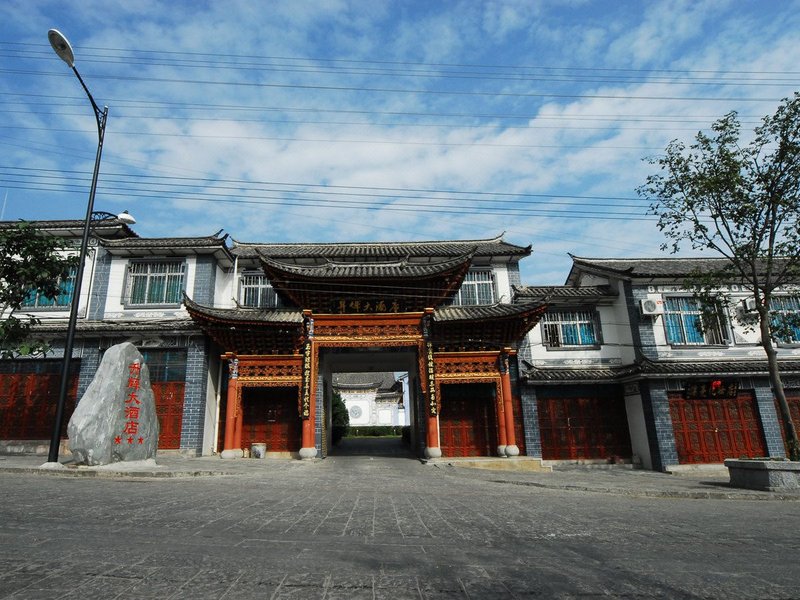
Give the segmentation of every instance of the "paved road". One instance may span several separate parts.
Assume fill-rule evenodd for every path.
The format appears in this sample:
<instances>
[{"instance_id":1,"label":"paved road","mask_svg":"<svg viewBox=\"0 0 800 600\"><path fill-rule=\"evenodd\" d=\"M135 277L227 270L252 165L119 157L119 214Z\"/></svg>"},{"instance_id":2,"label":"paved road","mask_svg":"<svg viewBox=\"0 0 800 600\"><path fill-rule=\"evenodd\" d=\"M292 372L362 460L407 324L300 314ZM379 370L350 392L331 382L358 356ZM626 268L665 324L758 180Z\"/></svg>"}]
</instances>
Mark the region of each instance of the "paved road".
<instances>
[{"instance_id":1,"label":"paved road","mask_svg":"<svg viewBox=\"0 0 800 600\"><path fill-rule=\"evenodd\" d=\"M0 472L0 598L174 598L323 598L327 599L482 598L800 598L800 502L631 497L615 494L550 489L505 483L488 473L428 465L399 457L373 457L356 454L317 461L263 461L263 467L232 475L166 478L87 478L17 472Z\"/></svg>"}]
</instances>

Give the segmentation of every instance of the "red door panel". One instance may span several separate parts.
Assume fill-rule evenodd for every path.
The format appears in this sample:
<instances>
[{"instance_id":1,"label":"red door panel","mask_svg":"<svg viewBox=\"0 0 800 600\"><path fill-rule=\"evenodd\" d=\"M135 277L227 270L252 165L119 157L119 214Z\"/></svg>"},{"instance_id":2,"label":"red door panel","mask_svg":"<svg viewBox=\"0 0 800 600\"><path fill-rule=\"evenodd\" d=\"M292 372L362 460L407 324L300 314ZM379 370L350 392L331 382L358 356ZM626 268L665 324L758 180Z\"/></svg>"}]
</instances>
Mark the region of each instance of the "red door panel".
<instances>
[{"instance_id":1,"label":"red door panel","mask_svg":"<svg viewBox=\"0 0 800 600\"><path fill-rule=\"evenodd\" d=\"M61 377L61 361L49 361L30 360L4 362L0 374L0 439L29 440L49 439L52 433ZM66 436L66 426L74 409L77 392L79 367L76 360L71 368L72 372L68 389L62 426L62 437Z\"/></svg>"},{"instance_id":2,"label":"red door panel","mask_svg":"<svg viewBox=\"0 0 800 600\"><path fill-rule=\"evenodd\" d=\"M729 458L765 456L766 452L764 439L754 396L749 392L740 392L736 399L685 399L682 393L670 393L669 398L670 410L679 462L681 464L719 463Z\"/></svg>"},{"instance_id":3,"label":"red door panel","mask_svg":"<svg viewBox=\"0 0 800 600\"><path fill-rule=\"evenodd\" d=\"M439 416L440 445L443 456L456 457L483 456L492 456L496 454L494 449L497 445L496 422L496 413L494 409L494 386L483 384L470 384L458 385L453 384L442 386L442 404Z\"/></svg>"},{"instance_id":4,"label":"red door panel","mask_svg":"<svg viewBox=\"0 0 800 600\"><path fill-rule=\"evenodd\" d=\"M174 381L172 382L151 382L151 386L154 396L156 411L160 427L158 449L179 449L181 436L185 385L185 381Z\"/></svg>"},{"instance_id":5,"label":"red door panel","mask_svg":"<svg viewBox=\"0 0 800 600\"><path fill-rule=\"evenodd\" d=\"M603 396L557 397L538 397L537 402L542 448L542 458L549 460L608 459L616 457L629 458L632 453L624 402L622 398L611 395Z\"/></svg>"},{"instance_id":6,"label":"red door panel","mask_svg":"<svg viewBox=\"0 0 800 600\"><path fill-rule=\"evenodd\" d=\"M298 412L298 397L297 388L244 388L242 402L243 427L242 432L242 447L249 448L252 443L267 443L267 451L299 451L301 444L301 434L302 424Z\"/></svg>"}]
</instances>

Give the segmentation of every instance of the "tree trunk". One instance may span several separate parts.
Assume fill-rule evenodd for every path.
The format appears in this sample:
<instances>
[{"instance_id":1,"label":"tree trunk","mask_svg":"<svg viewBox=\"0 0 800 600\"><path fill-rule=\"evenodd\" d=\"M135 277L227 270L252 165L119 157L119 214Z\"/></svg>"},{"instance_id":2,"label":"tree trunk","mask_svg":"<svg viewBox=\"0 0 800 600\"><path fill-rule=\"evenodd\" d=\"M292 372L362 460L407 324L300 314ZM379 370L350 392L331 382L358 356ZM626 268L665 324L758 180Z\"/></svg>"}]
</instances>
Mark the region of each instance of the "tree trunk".
<instances>
[{"instance_id":1,"label":"tree trunk","mask_svg":"<svg viewBox=\"0 0 800 600\"><path fill-rule=\"evenodd\" d=\"M800 444L785 394L784 388L778 367L777 353L772 344L769 323L769 310L762 306L758 310L762 345L767 355L770 383L779 408L783 423L784 433L789 452L789 459L794 460L800 460Z\"/></svg>"}]
</instances>

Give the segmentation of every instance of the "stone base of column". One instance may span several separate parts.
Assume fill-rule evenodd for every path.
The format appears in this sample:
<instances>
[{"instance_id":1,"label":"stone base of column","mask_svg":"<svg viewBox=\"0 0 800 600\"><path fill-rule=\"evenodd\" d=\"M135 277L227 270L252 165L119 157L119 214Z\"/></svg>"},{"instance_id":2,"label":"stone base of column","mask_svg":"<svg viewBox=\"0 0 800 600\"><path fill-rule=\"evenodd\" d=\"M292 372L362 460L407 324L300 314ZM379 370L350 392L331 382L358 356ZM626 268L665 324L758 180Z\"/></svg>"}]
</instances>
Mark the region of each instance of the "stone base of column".
<instances>
[{"instance_id":1,"label":"stone base of column","mask_svg":"<svg viewBox=\"0 0 800 600\"><path fill-rule=\"evenodd\" d=\"M506 457L506 446L504 445L498 445L497 448L497 456L500 457Z\"/></svg>"},{"instance_id":2,"label":"stone base of column","mask_svg":"<svg viewBox=\"0 0 800 600\"><path fill-rule=\"evenodd\" d=\"M519 456L520 452L518 447L519 446L511 444L513 445L507 445L505 448L505 452L506 456L511 457Z\"/></svg>"},{"instance_id":3,"label":"stone base of column","mask_svg":"<svg viewBox=\"0 0 800 600\"><path fill-rule=\"evenodd\" d=\"M440 447L425 447L425 456L430 459L437 458L441 458L442 452Z\"/></svg>"},{"instance_id":4,"label":"stone base of column","mask_svg":"<svg viewBox=\"0 0 800 600\"><path fill-rule=\"evenodd\" d=\"M220 458L225 459L235 459L243 457L243 449L229 449L227 450L223 450L220 454Z\"/></svg>"},{"instance_id":5,"label":"stone base of column","mask_svg":"<svg viewBox=\"0 0 800 600\"><path fill-rule=\"evenodd\" d=\"M317 454L317 449L314 447L304 447L299 450L300 459L305 460L316 458Z\"/></svg>"}]
</instances>

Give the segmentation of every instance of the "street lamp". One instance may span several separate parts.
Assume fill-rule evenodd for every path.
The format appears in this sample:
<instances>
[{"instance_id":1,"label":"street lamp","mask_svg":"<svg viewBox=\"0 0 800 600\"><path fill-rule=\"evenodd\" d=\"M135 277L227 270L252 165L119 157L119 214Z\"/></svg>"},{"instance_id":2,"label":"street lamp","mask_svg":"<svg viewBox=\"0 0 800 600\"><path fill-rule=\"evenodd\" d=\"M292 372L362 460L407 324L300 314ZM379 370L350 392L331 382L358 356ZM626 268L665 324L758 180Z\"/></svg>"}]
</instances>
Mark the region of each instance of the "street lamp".
<instances>
[{"instance_id":1,"label":"street lamp","mask_svg":"<svg viewBox=\"0 0 800 600\"><path fill-rule=\"evenodd\" d=\"M109 213L93 213L93 209L108 111L108 107L99 108L76 68L74 64L74 55L71 45L64 35L52 28L48 33L48 39L55 52L74 72L92 105L96 119L98 134L98 144L82 237L65 344L60 386L56 409L55 421L49 448L48 463L58 463L61 429L69 382L69 374L77 322L78 308L85 260L87 252L92 222L115 216ZM127 224L135 221L126 213L122 213L127 216L120 215L120 221Z\"/></svg>"}]
</instances>

